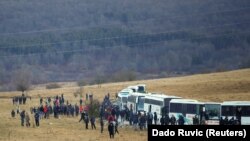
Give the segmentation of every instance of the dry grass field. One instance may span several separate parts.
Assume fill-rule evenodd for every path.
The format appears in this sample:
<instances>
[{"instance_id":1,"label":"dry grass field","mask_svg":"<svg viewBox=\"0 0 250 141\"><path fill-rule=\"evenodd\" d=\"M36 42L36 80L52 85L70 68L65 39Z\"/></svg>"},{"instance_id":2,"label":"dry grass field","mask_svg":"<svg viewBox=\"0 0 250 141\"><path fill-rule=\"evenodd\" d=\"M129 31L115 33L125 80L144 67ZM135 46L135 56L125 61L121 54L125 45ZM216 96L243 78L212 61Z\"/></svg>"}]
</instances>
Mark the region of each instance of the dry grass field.
<instances>
[{"instance_id":1,"label":"dry grass field","mask_svg":"<svg viewBox=\"0 0 250 141\"><path fill-rule=\"evenodd\" d=\"M160 79L135 81L131 82L126 82L102 84L100 88L96 85L90 86L84 86L83 93L93 93L95 99L102 100L105 94L110 93L112 98L114 99L116 93L127 86L141 83L146 84L147 90L149 92L156 92L179 96L186 98L197 99L203 101L212 101L219 102L227 100L245 100L250 101L250 69L243 69L234 71L217 73L194 75L190 76ZM109 140L107 129L106 128L103 134L100 133L99 123L97 120L97 130L86 130L83 123L79 123L78 121L80 117L74 118L61 117L60 119L51 118L47 120L41 120L41 126L37 128L32 127L28 128L20 126L20 118L19 114L14 120L10 116L11 110L16 108L12 104L11 97L21 95L21 92L0 92L0 140L23 141L47 141L51 140L60 141L104 141ZM79 89L75 83L60 83L62 88L47 90L44 85L34 86L28 91L28 95L32 97L32 101L28 100L26 105L21 105L21 109L28 111L30 106L38 106L40 96L45 97L59 95L63 93L66 100L73 104L77 103L79 101L79 97L74 97L73 93ZM133 140L134 141L143 141L147 140L147 131L135 131L129 127L119 128L120 134L115 136L112 140L121 141ZM32 125L35 120L32 119Z\"/></svg>"}]
</instances>

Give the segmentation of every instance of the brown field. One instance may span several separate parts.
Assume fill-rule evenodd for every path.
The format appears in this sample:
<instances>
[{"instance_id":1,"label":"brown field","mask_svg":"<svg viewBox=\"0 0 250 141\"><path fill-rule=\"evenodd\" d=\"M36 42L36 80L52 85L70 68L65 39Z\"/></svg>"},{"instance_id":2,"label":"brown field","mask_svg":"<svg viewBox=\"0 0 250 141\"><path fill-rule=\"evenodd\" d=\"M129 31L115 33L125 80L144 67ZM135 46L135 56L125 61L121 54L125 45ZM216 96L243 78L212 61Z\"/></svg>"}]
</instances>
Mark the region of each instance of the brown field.
<instances>
[{"instance_id":1,"label":"brown field","mask_svg":"<svg viewBox=\"0 0 250 141\"><path fill-rule=\"evenodd\" d=\"M114 100L115 93L130 85L142 83L147 85L147 92L157 92L189 98L205 101L210 101L219 102L227 100L245 100L250 101L250 69L241 70L219 73L203 74L190 76L161 79L114 83L102 84L100 88L96 85L84 87L84 93L93 93L95 98L100 100L109 92ZM0 140L8 140L17 141L21 140L30 141L38 141L42 140L46 141L50 140L67 141L103 141L110 140L106 129L102 135L100 132L99 123L97 120L97 130L86 130L83 123L78 122L79 118L72 118L62 117L58 119L51 118L47 120L41 120L41 126L37 128L32 127L28 128L20 126L20 119L19 114L16 119L11 119L10 114L11 110L16 108L12 105L12 101L10 98L16 95L20 95L20 92L0 92ZM21 109L28 111L30 106L38 106L39 102L39 96L45 97L59 95L63 93L66 100L73 104L79 101L79 97L75 98L73 93L80 88L74 83L60 83L62 88L47 90L44 85L32 86L32 89L28 91L28 95L32 97L32 101L28 100L26 105L21 105ZM135 131L129 127L119 129L120 134L115 136L114 140L123 141L131 140L136 141L142 141L147 140L147 131ZM33 125L33 118L32 120L31 119Z\"/></svg>"}]
</instances>

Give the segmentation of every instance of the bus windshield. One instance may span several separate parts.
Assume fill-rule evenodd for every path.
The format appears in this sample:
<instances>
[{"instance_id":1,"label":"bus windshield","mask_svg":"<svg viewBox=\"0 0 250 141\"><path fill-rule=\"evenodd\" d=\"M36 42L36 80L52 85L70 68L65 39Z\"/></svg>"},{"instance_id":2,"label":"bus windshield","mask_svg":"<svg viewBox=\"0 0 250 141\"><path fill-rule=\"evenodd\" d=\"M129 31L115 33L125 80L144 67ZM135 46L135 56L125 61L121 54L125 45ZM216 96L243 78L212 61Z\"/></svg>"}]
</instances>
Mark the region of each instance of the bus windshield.
<instances>
[{"instance_id":1,"label":"bus windshield","mask_svg":"<svg viewBox=\"0 0 250 141\"><path fill-rule=\"evenodd\" d=\"M138 88L138 92L145 93L145 90L143 86L139 86Z\"/></svg>"}]
</instances>

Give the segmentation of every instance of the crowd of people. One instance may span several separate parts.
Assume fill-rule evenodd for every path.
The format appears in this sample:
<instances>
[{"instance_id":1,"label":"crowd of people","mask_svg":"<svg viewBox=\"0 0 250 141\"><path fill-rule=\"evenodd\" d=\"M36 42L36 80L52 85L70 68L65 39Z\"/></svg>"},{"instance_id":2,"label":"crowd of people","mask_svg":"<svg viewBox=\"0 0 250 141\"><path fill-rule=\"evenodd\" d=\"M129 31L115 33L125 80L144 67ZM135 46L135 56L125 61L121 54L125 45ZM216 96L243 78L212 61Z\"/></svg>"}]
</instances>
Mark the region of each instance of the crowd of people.
<instances>
[{"instance_id":1,"label":"crowd of people","mask_svg":"<svg viewBox=\"0 0 250 141\"><path fill-rule=\"evenodd\" d=\"M31 100L31 97L28 97L24 95L23 93L21 96L16 96L12 98L12 101L13 105L25 105L27 100L27 98L30 98Z\"/></svg>"},{"instance_id":2,"label":"crowd of people","mask_svg":"<svg viewBox=\"0 0 250 141\"><path fill-rule=\"evenodd\" d=\"M76 104L69 103L69 101L65 99L63 94L59 95L61 96L49 97L42 97L39 99L39 103L37 107L36 106L30 107L30 112L23 110L20 109L20 105L25 104L26 102L27 97L23 95L19 97L18 96L13 98L13 104L16 105L16 110L13 109L11 112L11 117L15 118L18 114L20 116L21 124L21 126L25 126L30 127L31 125L31 119L30 114L33 115L35 123L34 126L39 127L40 125L40 120L44 119L44 120L52 118L69 117L78 117L80 114L80 118L79 122L84 121L85 125L85 129L89 129L88 125L90 121L91 127L94 131L96 128L96 117L93 115L89 115L89 111L88 113L89 107L84 102L83 98L80 98L79 101L80 105ZM100 128L102 134L104 130L105 121L107 120L108 122L107 128L109 132L110 137L113 138L116 133L119 134L118 127L118 120L114 118L112 120L111 117L111 112L108 111L110 111L114 108L110 100L110 94L107 94L104 99L104 100L101 104L104 111L103 110L103 115L107 116L106 117L106 119L104 116L100 116ZM88 101L92 101L93 99L93 94L86 94L86 96L85 100ZM102 115L101 112L100 115Z\"/></svg>"},{"instance_id":3,"label":"crowd of people","mask_svg":"<svg viewBox=\"0 0 250 141\"><path fill-rule=\"evenodd\" d=\"M105 120L107 123L107 127L109 134L110 138L114 138L114 134L119 134L118 127L123 126L126 120L134 129L138 129L142 130L146 129L148 125L156 124L167 125L185 125L185 119L181 114L176 120L176 117L172 115L164 114L159 118L156 112L152 113L140 112L135 112L130 108L126 107L121 111L117 105L113 105L110 99L110 94L108 93L104 98L100 105L99 110L100 131L102 134L104 130ZM89 107L84 104L83 98L80 98L79 101L80 105L76 104L69 103L69 101L65 99L63 93L59 96L40 98L39 103L40 106L36 107L30 107L30 113L33 114L35 122L35 126L40 126L40 119L49 119L53 115L54 118L59 118L60 116L67 117L78 117L80 114L80 118L79 122L84 121L85 125L85 129L89 129L88 125L90 121L92 131L96 129L96 119L95 114L89 115ZM14 117L18 114L20 114L21 126L25 126L29 127L31 126L30 121L30 115L24 110L20 111L20 107L18 106L17 110L11 110L11 116ZM237 125L239 124L238 120L232 117L229 121L227 117L224 119L220 118L220 125ZM198 118L197 114L193 119L193 124L196 125L205 124ZM25 104L24 96L22 94L22 101L19 101L19 97L13 98L13 104L21 103ZM93 101L93 94L86 94L86 101L88 100Z\"/></svg>"}]
</instances>

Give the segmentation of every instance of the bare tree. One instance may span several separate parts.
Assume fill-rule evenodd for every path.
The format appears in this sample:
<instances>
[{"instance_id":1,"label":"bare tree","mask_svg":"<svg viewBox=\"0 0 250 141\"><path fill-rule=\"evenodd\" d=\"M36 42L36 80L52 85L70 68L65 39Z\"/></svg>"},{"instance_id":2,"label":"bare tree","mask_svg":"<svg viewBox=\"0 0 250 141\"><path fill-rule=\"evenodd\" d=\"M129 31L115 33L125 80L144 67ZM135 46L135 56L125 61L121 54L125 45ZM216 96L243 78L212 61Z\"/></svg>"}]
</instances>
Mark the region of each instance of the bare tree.
<instances>
[{"instance_id":1,"label":"bare tree","mask_svg":"<svg viewBox=\"0 0 250 141\"><path fill-rule=\"evenodd\" d=\"M21 69L17 71L16 70L14 80L16 88L17 91L21 91L22 93L22 94L30 88L32 77L31 73L27 70L23 69Z\"/></svg>"}]
</instances>

